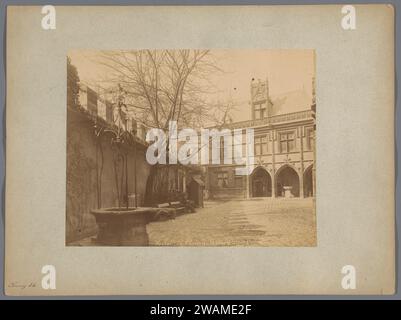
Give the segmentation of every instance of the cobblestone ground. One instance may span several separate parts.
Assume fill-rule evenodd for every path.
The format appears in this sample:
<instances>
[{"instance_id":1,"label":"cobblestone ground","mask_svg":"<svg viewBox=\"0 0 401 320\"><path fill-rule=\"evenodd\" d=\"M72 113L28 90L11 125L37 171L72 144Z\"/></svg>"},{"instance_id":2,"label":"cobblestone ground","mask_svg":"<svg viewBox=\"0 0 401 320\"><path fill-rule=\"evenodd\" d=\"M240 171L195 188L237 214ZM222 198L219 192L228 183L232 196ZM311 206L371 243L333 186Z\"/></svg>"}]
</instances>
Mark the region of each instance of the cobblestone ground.
<instances>
[{"instance_id":1,"label":"cobblestone ground","mask_svg":"<svg viewBox=\"0 0 401 320\"><path fill-rule=\"evenodd\" d=\"M316 223L313 200L309 199L253 199L251 200L233 200L222 202L206 202L204 208L198 209L196 213L183 215L173 220L152 223L147 226L151 246L316 246Z\"/></svg>"}]
</instances>

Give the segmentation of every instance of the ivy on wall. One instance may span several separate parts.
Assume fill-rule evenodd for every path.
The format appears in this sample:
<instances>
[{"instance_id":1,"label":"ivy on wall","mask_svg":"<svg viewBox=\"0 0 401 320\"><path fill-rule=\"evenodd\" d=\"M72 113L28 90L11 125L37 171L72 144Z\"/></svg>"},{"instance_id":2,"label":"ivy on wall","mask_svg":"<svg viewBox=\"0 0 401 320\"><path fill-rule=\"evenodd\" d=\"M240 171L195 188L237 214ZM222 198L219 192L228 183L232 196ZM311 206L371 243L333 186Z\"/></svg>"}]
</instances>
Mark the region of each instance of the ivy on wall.
<instances>
[{"instance_id":1,"label":"ivy on wall","mask_svg":"<svg viewBox=\"0 0 401 320\"><path fill-rule=\"evenodd\" d=\"M86 219L90 219L88 215L93 201L93 190L96 190L96 168L95 161L84 154L80 140L80 138L74 139L70 137L67 141L67 214L67 219L66 224L67 238L72 237L79 237L79 235L85 233L86 229L89 227Z\"/></svg>"}]
</instances>

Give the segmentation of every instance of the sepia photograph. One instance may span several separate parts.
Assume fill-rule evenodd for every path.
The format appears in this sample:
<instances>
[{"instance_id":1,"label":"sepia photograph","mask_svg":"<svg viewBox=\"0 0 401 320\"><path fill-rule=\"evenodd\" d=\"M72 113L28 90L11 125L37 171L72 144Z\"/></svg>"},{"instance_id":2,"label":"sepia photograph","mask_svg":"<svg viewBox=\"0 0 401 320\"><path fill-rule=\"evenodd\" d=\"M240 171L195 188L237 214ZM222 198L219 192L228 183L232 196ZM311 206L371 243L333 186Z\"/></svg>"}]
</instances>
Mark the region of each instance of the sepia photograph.
<instances>
[{"instance_id":1,"label":"sepia photograph","mask_svg":"<svg viewBox=\"0 0 401 320\"><path fill-rule=\"evenodd\" d=\"M395 70L395 7L384 4L276 5L84 5L7 5L5 30L6 86L6 177L4 185L5 234L4 293L11 296L74 296L191 297L248 296L261 297L392 295L397 292L396 192L395 120L396 87ZM146 313L161 316L167 311L155 304ZM190 312L174 308L176 317ZM233 311L225 305L220 314Z\"/></svg>"},{"instance_id":2,"label":"sepia photograph","mask_svg":"<svg viewBox=\"0 0 401 320\"><path fill-rule=\"evenodd\" d=\"M308 247L317 245L315 199L315 136L316 105L315 96L315 53L313 49L270 50L266 49L238 50L208 50L194 49L158 50L72 50L67 55L67 131L66 242L67 246L265 246Z\"/></svg>"}]
</instances>

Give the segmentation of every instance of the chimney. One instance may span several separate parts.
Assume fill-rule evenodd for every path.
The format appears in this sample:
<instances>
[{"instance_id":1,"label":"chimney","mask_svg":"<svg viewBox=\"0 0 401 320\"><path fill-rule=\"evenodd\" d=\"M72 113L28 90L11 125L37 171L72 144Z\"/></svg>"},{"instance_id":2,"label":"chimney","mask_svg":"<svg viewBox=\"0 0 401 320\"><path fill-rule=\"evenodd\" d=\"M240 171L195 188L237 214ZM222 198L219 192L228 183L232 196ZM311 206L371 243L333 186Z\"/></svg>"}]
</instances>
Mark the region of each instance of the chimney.
<instances>
[{"instance_id":1,"label":"chimney","mask_svg":"<svg viewBox=\"0 0 401 320\"><path fill-rule=\"evenodd\" d=\"M269 83L268 76L266 76L266 102L267 116L269 119L272 115L272 107L273 107L271 102L270 101Z\"/></svg>"},{"instance_id":2,"label":"chimney","mask_svg":"<svg viewBox=\"0 0 401 320\"><path fill-rule=\"evenodd\" d=\"M312 77L312 105L316 105L316 98L315 83L315 77Z\"/></svg>"},{"instance_id":3,"label":"chimney","mask_svg":"<svg viewBox=\"0 0 401 320\"><path fill-rule=\"evenodd\" d=\"M316 101L315 84L315 77L313 77L312 80L312 96L311 111L312 111L311 115L314 120L314 129L316 129Z\"/></svg>"}]
</instances>

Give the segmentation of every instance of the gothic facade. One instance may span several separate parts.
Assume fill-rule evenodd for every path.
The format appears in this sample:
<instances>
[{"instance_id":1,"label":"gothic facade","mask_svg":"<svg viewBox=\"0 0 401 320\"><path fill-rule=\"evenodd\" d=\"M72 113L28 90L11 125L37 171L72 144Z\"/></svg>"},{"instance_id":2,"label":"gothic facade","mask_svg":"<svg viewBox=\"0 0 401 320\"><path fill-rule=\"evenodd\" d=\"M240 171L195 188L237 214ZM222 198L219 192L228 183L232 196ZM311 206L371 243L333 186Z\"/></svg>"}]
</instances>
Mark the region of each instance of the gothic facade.
<instances>
[{"instance_id":1,"label":"gothic facade","mask_svg":"<svg viewBox=\"0 0 401 320\"><path fill-rule=\"evenodd\" d=\"M275 96L269 96L269 81L251 81L251 120L235 122L226 126L230 129L239 129L254 128L254 160L255 166L253 172L247 176L236 175L237 164L227 164L209 165L205 168L206 188L208 198L225 198L284 197L288 198L301 197L311 197L315 195L314 180L315 136L315 108L314 89L311 97L303 90L289 92ZM311 85L314 87L314 80Z\"/></svg>"}]
</instances>

